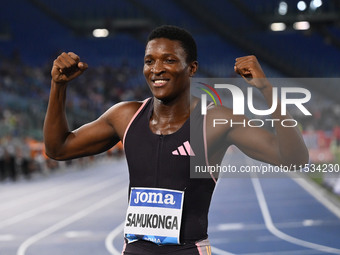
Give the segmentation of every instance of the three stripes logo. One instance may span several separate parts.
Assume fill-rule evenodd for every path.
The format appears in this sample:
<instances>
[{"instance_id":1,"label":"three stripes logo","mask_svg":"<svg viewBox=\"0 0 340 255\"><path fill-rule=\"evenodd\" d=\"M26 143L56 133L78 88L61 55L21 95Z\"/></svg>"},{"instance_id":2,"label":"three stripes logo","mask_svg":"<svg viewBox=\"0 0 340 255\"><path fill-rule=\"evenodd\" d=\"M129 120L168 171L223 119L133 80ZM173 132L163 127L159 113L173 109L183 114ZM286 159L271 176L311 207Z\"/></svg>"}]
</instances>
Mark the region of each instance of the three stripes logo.
<instances>
[{"instance_id":1,"label":"three stripes logo","mask_svg":"<svg viewBox=\"0 0 340 255\"><path fill-rule=\"evenodd\" d=\"M172 154L177 156L181 155L182 156L195 156L195 154L192 149L190 144L189 141L187 141L182 144L184 145L179 146L176 150L172 151Z\"/></svg>"},{"instance_id":2,"label":"three stripes logo","mask_svg":"<svg viewBox=\"0 0 340 255\"><path fill-rule=\"evenodd\" d=\"M199 89L206 93L201 95L202 103L202 107L201 111L204 116L206 113L207 95L208 94L213 101L216 106L218 104L215 98L215 96L216 96L220 104L221 105L222 105L222 101L219 95L215 89L211 86L202 82L197 82L200 84L204 86L206 88L199 87ZM184 145L179 146L176 150L172 151L172 154L178 156L195 156L195 153L194 153L190 144L189 141L187 141L182 144Z\"/></svg>"},{"instance_id":3,"label":"three stripes logo","mask_svg":"<svg viewBox=\"0 0 340 255\"><path fill-rule=\"evenodd\" d=\"M211 86L202 82L197 82L200 84L206 87L207 88L203 88L199 87L199 89L205 92L206 94L202 94L201 97L202 103L202 107L201 111L202 115L206 115L207 107L206 108L207 101L207 93L213 101L216 106L217 104L217 100L216 102L215 96L216 96L220 104L221 105L222 105L222 101L219 95L215 89Z\"/></svg>"}]
</instances>

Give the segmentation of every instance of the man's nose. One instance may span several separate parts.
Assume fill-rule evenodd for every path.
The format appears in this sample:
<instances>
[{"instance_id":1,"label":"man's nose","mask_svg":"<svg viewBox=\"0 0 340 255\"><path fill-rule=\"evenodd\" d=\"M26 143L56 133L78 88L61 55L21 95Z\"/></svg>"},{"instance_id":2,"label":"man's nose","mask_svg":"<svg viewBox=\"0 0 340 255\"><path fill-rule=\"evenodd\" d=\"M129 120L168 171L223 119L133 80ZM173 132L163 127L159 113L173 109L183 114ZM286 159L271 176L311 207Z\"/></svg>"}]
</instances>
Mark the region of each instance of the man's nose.
<instances>
[{"instance_id":1,"label":"man's nose","mask_svg":"<svg viewBox=\"0 0 340 255\"><path fill-rule=\"evenodd\" d=\"M151 69L151 73L152 72L155 74L160 74L164 72L165 71L164 66L162 61L158 60L157 60Z\"/></svg>"}]
</instances>

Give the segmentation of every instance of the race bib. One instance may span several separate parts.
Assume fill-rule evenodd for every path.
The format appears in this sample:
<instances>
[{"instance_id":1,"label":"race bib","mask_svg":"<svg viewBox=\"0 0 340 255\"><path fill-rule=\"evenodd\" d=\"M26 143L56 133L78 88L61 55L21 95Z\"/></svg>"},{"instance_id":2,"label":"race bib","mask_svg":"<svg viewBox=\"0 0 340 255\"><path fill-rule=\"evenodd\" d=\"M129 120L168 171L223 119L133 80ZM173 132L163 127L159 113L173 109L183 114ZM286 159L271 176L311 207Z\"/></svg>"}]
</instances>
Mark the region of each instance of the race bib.
<instances>
[{"instance_id":1,"label":"race bib","mask_svg":"<svg viewBox=\"0 0 340 255\"><path fill-rule=\"evenodd\" d=\"M160 245L167 244L181 244L179 239L182 215L184 193L183 191L179 191L167 189L149 188L131 188L130 200L125 222L124 234L129 243L139 240L145 240L153 242Z\"/></svg>"}]
</instances>

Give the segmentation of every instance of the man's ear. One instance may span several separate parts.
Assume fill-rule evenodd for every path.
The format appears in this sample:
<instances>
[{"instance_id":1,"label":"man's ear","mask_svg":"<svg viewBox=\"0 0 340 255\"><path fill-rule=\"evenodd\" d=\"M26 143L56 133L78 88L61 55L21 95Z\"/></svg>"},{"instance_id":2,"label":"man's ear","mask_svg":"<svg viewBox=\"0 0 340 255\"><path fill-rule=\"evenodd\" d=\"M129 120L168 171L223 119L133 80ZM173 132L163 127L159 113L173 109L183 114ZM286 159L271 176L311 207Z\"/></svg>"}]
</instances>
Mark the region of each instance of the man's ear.
<instances>
[{"instance_id":1,"label":"man's ear","mask_svg":"<svg viewBox=\"0 0 340 255\"><path fill-rule=\"evenodd\" d=\"M197 61L193 61L192 63L191 61L190 68L190 77L193 77L196 72L198 69L198 63Z\"/></svg>"}]
</instances>

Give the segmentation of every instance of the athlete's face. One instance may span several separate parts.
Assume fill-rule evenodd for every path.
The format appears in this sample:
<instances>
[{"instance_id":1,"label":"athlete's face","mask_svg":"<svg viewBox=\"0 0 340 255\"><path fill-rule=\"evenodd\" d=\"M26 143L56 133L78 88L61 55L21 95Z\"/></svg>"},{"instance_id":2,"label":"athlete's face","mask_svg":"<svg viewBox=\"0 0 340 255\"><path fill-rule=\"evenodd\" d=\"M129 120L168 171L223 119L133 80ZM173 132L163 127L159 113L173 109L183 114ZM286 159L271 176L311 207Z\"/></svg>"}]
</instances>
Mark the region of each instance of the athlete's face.
<instances>
[{"instance_id":1,"label":"athlete's face","mask_svg":"<svg viewBox=\"0 0 340 255\"><path fill-rule=\"evenodd\" d=\"M172 99L182 93L189 92L190 90L190 77L197 71L197 62L187 63L186 58L187 56L179 41L171 40L164 38L159 38L149 41L146 47L144 61L144 75L153 95L158 99L167 101Z\"/></svg>"}]
</instances>

